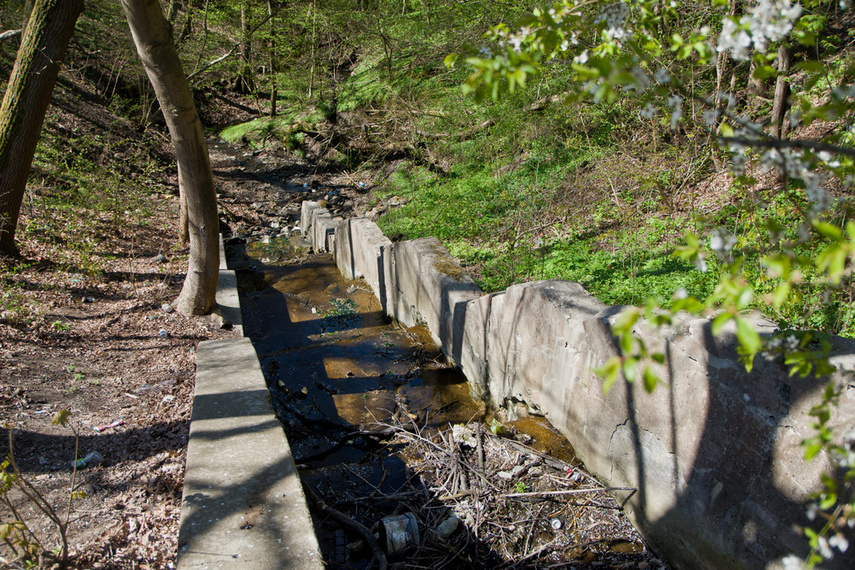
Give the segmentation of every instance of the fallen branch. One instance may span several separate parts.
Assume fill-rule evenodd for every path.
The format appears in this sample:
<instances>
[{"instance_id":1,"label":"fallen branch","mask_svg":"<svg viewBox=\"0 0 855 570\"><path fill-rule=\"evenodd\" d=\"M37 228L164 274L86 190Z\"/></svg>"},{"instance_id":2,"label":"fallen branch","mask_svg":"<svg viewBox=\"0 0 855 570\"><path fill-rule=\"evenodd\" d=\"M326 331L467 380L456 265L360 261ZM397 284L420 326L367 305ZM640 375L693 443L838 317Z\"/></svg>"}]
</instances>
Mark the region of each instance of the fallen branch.
<instances>
[{"instance_id":1,"label":"fallen branch","mask_svg":"<svg viewBox=\"0 0 855 570\"><path fill-rule=\"evenodd\" d=\"M372 563L376 561L380 570L386 570L387 563L385 555L381 549L378 541L370 530L362 524L337 510L325 504L325 503L306 482L303 482L303 486L306 496L317 510L360 534L365 542L371 548L373 556Z\"/></svg>"},{"instance_id":2,"label":"fallen branch","mask_svg":"<svg viewBox=\"0 0 855 570\"><path fill-rule=\"evenodd\" d=\"M590 493L597 493L605 491L609 492L616 491L632 491L633 493L638 490L634 488L624 487L611 487L607 488L599 488L581 489L561 490L536 492L514 493L503 495L507 498L515 498L528 497L545 496L568 495Z\"/></svg>"},{"instance_id":3,"label":"fallen branch","mask_svg":"<svg viewBox=\"0 0 855 570\"><path fill-rule=\"evenodd\" d=\"M20 35L22 32L21 28L17 30L10 30L0 33L0 41L2 41Z\"/></svg>"}]
</instances>

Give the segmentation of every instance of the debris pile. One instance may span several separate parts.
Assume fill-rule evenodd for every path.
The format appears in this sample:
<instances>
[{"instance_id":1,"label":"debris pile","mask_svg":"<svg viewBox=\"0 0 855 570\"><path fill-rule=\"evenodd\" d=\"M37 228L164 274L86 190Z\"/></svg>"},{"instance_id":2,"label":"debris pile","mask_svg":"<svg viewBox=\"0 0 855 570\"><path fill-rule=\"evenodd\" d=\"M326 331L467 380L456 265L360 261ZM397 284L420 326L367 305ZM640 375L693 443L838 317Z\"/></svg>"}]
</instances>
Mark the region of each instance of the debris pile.
<instances>
[{"instance_id":1,"label":"debris pile","mask_svg":"<svg viewBox=\"0 0 855 570\"><path fill-rule=\"evenodd\" d=\"M347 531L348 544L329 560L342 567L445 568L546 568L571 566L581 568L667 568L649 549L621 511L611 492L629 495L633 489L606 489L580 465L561 461L517 441L507 429L502 437L480 423L459 424L440 429L421 429L411 420L408 425L377 424L371 428L387 436L384 451L395 453L406 462L408 476L394 491L382 482L375 486L360 476L364 484L374 489L362 496L354 496L339 489L307 486L311 505L318 516L330 526ZM387 518L412 513L419 529L402 555L388 555ZM366 528L374 535L366 538Z\"/></svg>"}]
</instances>

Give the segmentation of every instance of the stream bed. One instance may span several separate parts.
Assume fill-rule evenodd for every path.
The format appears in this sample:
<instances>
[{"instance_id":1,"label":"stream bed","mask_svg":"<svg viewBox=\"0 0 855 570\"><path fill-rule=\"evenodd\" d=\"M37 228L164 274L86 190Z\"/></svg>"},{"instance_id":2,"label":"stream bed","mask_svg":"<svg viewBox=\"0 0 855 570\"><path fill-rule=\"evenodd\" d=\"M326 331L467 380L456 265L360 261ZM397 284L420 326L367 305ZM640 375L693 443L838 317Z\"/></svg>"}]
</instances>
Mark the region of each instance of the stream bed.
<instances>
[{"instance_id":1,"label":"stream bed","mask_svg":"<svg viewBox=\"0 0 855 570\"><path fill-rule=\"evenodd\" d=\"M282 422L307 493L326 566L361 569L380 565L382 556L395 568L667 568L648 548L603 486L586 472L567 441L540 416L502 423L470 396L465 377L457 368L449 366L424 327L403 328L386 317L366 282L343 280L330 254L313 254L299 237L266 237L234 241L228 249L229 265L237 270L245 335L253 340L277 415ZM358 525L380 538L373 540L360 536ZM402 519L411 525L400 531Z\"/></svg>"}]
</instances>

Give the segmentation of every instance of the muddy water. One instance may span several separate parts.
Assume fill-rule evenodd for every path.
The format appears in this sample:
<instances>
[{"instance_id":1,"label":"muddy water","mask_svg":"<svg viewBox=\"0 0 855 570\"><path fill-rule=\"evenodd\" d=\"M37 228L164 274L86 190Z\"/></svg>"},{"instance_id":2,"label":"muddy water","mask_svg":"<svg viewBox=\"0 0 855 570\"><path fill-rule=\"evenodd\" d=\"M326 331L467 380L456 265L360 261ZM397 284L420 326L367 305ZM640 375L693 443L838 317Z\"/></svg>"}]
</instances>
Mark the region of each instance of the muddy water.
<instances>
[{"instance_id":1,"label":"muddy water","mask_svg":"<svg viewBox=\"0 0 855 570\"><path fill-rule=\"evenodd\" d=\"M313 422L331 429L336 427L366 429L392 421L395 414L406 414L418 424L429 428L478 420L489 421L482 403L472 400L465 377L459 370L448 366L423 325L404 329L386 317L369 287L361 280L345 282L330 255L308 255L306 244L297 238L248 242L244 252L255 271L239 272L246 335L252 339L270 387L274 404L288 427L288 419ZM541 418L525 418L508 424L532 438L528 444L568 462L573 460L571 445ZM323 451L323 438L309 437L291 441L296 459ZM352 446L346 445L322 461L329 464L358 454L351 447L359 448L358 441Z\"/></svg>"}]
</instances>

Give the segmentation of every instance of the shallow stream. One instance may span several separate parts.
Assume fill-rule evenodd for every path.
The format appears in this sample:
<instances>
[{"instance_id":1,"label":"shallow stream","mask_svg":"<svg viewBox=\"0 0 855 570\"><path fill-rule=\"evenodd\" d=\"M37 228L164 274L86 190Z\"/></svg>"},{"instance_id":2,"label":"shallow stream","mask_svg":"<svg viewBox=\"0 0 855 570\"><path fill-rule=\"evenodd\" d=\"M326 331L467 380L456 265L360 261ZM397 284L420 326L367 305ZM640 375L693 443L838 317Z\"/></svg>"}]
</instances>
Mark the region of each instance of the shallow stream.
<instances>
[{"instance_id":1,"label":"shallow stream","mask_svg":"<svg viewBox=\"0 0 855 570\"><path fill-rule=\"evenodd\" d=\"M477 476L451 473L443 494L461 508L455 509L439 500L436 484L423 479L441 472L449 461L429 457L436 442L445 441L442 430L454 424L493 428L526 443L532 452L497 451L508 456L508 471L497 474L501 478L550 462L533 454L544 453L555 458L553 466L568 483L584 480L569 443L542 418L526 418L500 426L470 394L464 375L447 364L424 327L403 328L386 317L368 285L362 281L344 281L329 254L312 254L300 238L265 238L229 247L229 266L237 268L245 335L252 340L268 384L274 409L282 422L303 479L323 501L377 532L384 517L417 511L424 540L433 536L435 541L418 549L419 565L411 559L398 567L433 567L442 560L457 568L486 568L524 558L538 546L543 550L552 545L564 552L553 556L553 562L566 561L580 535L571 535L569 521L580 517L569 513L562 518L532 517L532 506L502 506L511 518L525 517L528 539L515 539L516 524L486 526L487 494L470 504L467 495L475 495ZM571 555L576 562L590 563L616 556L645 563L652 557L626 520L613 524L614 532ZM368 567L370 555L356 537L316 516L316 529L326 563L356 568ZM432 531L453 513L464 520L471 533L455 538L456 555ZM520 475L510 490L525 491L533 483ZM451 443L454 455L464 446ZM412 439L390 437L396 432ZM480 484L499 489L487 480ZM551 511L564 513L565 505ZM494 436L492 446L503 440Z\"/></svg>"}]
</instances>

